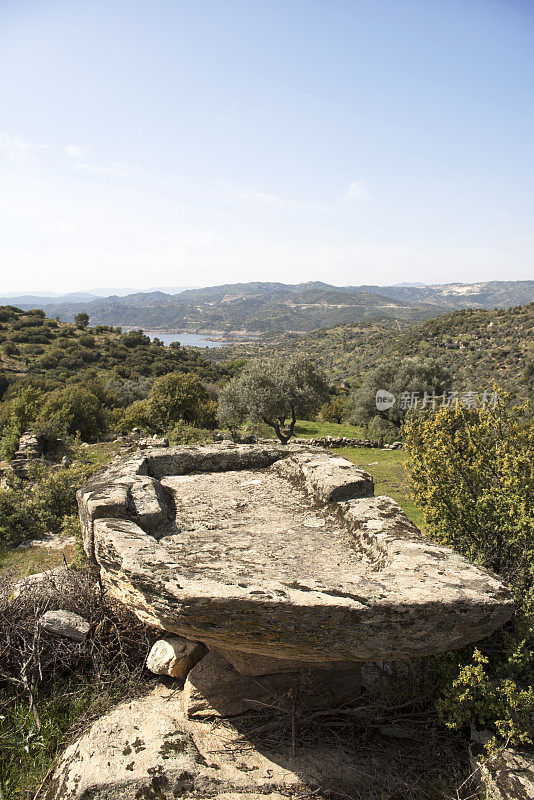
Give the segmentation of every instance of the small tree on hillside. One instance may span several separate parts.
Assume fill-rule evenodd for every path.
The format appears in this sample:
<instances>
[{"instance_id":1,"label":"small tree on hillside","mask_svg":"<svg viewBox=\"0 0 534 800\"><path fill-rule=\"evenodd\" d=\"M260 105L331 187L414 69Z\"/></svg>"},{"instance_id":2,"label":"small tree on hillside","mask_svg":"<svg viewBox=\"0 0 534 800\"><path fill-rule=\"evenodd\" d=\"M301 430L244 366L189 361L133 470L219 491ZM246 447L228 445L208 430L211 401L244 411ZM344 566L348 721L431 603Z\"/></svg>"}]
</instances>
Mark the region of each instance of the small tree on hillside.
<instances>
[{"instance_id":1,"label":"small tree on hillside","mask_svg":"<svg viewBox=\"0 0 534 800\"><path fill-rule=\"evenodd\" d=\"M213 427L215 419L215 403L210 398L198 375L193 373L177 372L158 377L154 382L148 398L147 404L149 417L156 426L163 430L167 430L180 421L203 427Z\"/></svg>"},{"instance_id":2,"label":"small tree on hillside","mask_svg":"<svg viewBox=\"0 0 534 800\"><path fill-rule=\"evenodd\" d=\"M81 312L76 314L74 320L77 327L81 329L85 329L89 323L89 315L85 312Z\"/></svg>"},{"instance_id":3,"label":"small tree on hillside","mask_svg":"<svg viewBox=\"0 0 534 800\"><path fill-rule=\"evenodd\" d=\"M343 395L336 395L322 405L319 413L319 417L322 421L327 422L340 424L344 422L348 413L348 398Z\"/></svg>"},{"instance_id":4,"label":"small tree on hillside","mask_svg":"<svg viewBox=\"0 0 534 800\"><path fill-rule=\"evenodd\" d=\"M262 422L273 428L280 441L285 445L292 436L297 417L306 418L315 415L321 404L328 397L328 384L325 374L315 366L313 362L304 357L299 356L288 359L282 358L262 359L251 362L219 394L218 420L233 429L241 422L248 418L253 422Z\"/></svg>"}]
</instances>

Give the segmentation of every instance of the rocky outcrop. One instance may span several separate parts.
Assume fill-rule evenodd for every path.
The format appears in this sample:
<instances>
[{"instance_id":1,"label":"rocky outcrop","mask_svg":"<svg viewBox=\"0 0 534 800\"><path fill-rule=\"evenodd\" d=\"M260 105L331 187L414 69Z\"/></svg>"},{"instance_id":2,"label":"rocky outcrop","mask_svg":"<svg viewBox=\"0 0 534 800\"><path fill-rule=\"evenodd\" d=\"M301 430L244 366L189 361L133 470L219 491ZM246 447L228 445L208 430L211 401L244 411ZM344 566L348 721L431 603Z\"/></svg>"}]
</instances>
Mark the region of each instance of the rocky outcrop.
<instances>
[{"instance_id":1,"label":"rocky outcrop","mask_svg":"<svg viewBox=\"0 0 534 800\"><path fill-rule=\"evenodd\" d=\"M16 475L20 477L27 477L28 473L28 468L33 461L43 458L44 454L45 437L32 431L28 431L21 436L19 440L19 446L14 456L9 463L11 468Z\"/></svg>"},{"instance_id":2,"label":"rocky outcrop","mask_svg":"<svg viewBox=\"0 0 534 800\"><path fill-rule=\"evenodd\" d=\"M372 478L349 462L324 452L298 448L214 445L210 447L164 448L121 461L80 490L79 499L86 549L98 562L106 589L147 622L169 632L225 649L314 664L388 660L427 655L464 645L485 637L512 616L512 596L496 576L423 537L391 498L371 497ZM140 526L143 507L151 524Z\"/></svg>"},{"instance_id":3,"label":"rocky outcrop","mask_svg":"<svg viewBox=\"0 0 534 800\"><path fill-rule=\"evenodd\" d=\"M215 718L205 721L188 719L182 711L179 693L159 687L156 691L143 698L122 704L92 724L88 731L66 749L55 770L45 796L46 800L79 800L90 797L94 800L119 800L123 798L157 798L161 800L215 798L227 800L285 800L289 797L305 797L322 789L350 792L349 796L360 796L368 779L365 758L360 760L357 753L315 742L293 752L289 741L267 749L243 742L243 729L230 721L218 722Z\"/></svg>"}]
</instances>

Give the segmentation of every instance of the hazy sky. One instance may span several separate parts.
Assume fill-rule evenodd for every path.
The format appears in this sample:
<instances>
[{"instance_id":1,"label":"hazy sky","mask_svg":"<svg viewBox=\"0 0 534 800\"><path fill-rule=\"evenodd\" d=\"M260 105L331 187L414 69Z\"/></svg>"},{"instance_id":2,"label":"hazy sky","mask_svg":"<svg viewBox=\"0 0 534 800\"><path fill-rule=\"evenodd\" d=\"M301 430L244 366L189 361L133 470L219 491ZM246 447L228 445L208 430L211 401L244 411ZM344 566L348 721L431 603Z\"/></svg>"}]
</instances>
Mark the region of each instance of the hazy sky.
<instances>
[{"instance_id":1,"label":"hazy sky","mask_svg":"<svg viewBox=\"0 0 534 800\"><path fill-rule=\"evenodd\" d=\"M322 280L338 284L534 279L534 2L530 0L31 0L0 0L0 290L69 290L103 286L205 285L247 280Z\"/></svg>"}]
</instances>

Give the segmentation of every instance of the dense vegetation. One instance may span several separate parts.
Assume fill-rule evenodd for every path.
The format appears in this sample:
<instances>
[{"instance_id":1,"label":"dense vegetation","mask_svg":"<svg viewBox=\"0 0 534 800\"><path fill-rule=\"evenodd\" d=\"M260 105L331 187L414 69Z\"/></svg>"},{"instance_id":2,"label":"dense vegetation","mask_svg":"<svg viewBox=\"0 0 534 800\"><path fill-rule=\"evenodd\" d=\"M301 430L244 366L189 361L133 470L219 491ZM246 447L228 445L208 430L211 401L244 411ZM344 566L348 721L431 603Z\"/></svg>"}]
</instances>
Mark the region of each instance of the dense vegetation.
<instances>
[{"instance_id":1,"label":"dense vegetation","mask_svg":"<svg viewBox=\"0 0 534 800\"><path fill-rule=\"evenodd\" d=\"M0 310L0 368L4 385L19 375L45 375L51 379L62 381L89 368L107 371L122 379L134 379L143 376L154 377L178 370L195 372L204 378L211 380L219 376L220 372L202 358L197 351L176 346L165 347L159 339L152 340L138 329L124 334L120 328L98 325L90 329L83 325L66 324L54 319L48 319L40 309L24 311L11 306L2 306Z\"/></svg>"},{"instance_id":2,"label":"dense vegetation","mask_svg":"<svg viewBox=\"0 0 534 800\"><path fill-rule=\"evenodd\" d=\"M471 390L481 392L492 389L493 383L515 395L526 395L534 389L534 302L528 305L505 309L483 310L473 309L458 311L406 327L402 330L381 327L376 322L371 325L345 325L314 332L301 337L292 335L263 337L252 345L241 345L211 350L207 357L222 362L276 351L282 354L291 353L303 353L317 361L327 372L331 380L357 386L368 371L394 357L417 356L434 359L452 374L454 390Z\"/></svg>"},{"instance_id":3,"label":"dense vegetation","mask_svg":"<svg viewBox=\"0 0 534 800\"><path fill-rule=\"evenodd\" d=\"M153 341L141 331L122 332L118 329L102 326L88 328L87 316L79 313L76 325L50 320L39 310L25 312L13 307L0 307L0 457L10 458L15 452L20 435L31 426L50 438L79 434L85 442L97 441L140 424L151 432L170 431L179 421L202 427L213 427L215 420L214 404L209 392L226 371L207 361L196 351L174 344L167 348L157 338ZM181 392L181 405L169 399L169 381L175 394Z\"/></svg>"},{"instance_id":4,"label":"dense vegetation","mask_svg":"<svg viewBox=\"0 0 534 800\"><path fill-rule=\"evenodd\" d=\"M438 541L453 547L468 558L498 573L512 589L517 605L515 617L507 626L476 646L443 657L442 696L438 703L440 714L448 725L457 729L472 726L490 728L501 742L532 745L534 741L534 629L532 613L534 593L534 429L529 409L511 407L509 396L502 395L495 406L491 405L484 409L444 408L412 416L405 426L414 501L424 513L429 533Z\"/></svg>"}]
</instances>

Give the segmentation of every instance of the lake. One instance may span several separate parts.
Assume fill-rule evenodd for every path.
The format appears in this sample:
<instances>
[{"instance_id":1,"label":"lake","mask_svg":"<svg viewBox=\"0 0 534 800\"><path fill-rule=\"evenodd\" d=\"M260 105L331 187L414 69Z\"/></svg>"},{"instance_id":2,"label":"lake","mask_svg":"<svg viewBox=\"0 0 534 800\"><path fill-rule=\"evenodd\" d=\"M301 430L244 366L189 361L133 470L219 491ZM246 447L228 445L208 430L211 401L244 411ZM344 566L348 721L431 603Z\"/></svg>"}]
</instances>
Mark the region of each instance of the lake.
<instances>
[{"instance_id":1,"label":"lake","mask_svg":"<svg viewBox=\"0 0 534 800\"><path fill-rule=\"evenodd\" d=\"M167 346L176 341L180 342L180 344L184 346L207 347L211 348L216 347L226 346L232 343L222 341L218 342L212 341L202 336L197 334L181 333L167 334L145 331L146 336L147 334L151 339L158 338Z\"/></svg>"}]
</instances>

